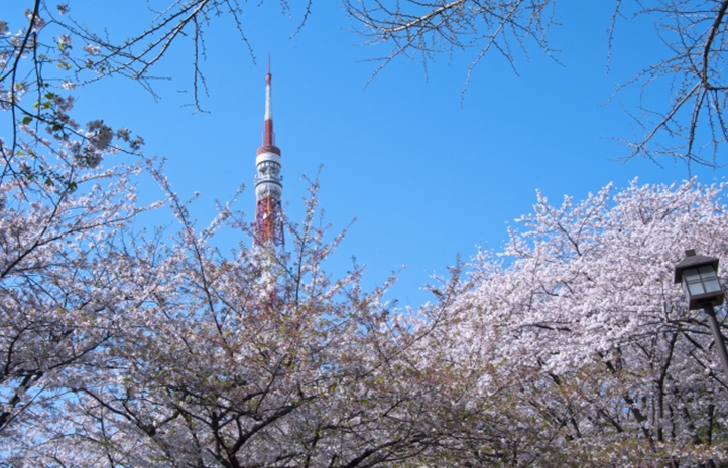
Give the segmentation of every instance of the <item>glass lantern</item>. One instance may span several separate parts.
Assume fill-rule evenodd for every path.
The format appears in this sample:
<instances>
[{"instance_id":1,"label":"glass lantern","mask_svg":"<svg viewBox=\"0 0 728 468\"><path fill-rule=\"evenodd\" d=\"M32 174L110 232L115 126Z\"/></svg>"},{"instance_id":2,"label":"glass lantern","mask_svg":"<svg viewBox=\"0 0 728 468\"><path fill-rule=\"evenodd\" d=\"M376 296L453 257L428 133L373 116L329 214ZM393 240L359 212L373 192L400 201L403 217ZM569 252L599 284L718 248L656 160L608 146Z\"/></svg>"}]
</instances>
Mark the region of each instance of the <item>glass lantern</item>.
<instances>
[{"instance_id":1,"label":"glass lantern","mask_svg":"<svg viewBox=\"0 0 728 468\"><path fill-rule=\"evenodd\" d=\"M718 262L718 258L696 255L694 250L688 250L686 253L686 258L677 265L675 269L675 283L681 282L688 299L690 309L700 309L707 305L722 305L724 298L724 292L719 282L717 274Z\"/></svg>"}]
</instances>

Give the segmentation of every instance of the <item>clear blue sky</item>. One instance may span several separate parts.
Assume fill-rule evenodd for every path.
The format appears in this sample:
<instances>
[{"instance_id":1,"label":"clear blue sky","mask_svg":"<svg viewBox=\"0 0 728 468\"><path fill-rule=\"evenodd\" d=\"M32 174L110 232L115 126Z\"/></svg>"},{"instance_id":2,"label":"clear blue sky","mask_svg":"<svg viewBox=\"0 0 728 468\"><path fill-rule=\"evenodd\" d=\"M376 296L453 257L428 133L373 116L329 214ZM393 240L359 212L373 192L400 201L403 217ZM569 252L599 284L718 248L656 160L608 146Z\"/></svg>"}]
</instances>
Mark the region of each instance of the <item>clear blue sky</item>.
<instances>
[{"instance_id":1,"label":"clear blue sky","mask_svg":"<svg viewBox=\"0 0 728 468\"><path fill-rule=\"evenodd\" d=\"M503 58L493 53L476 68L461 108L461 92L474 50L440 56L425 75L419 60L396 59L365 86L377 64L366 60L388 52L386 47L364 46L338 2L316 0L308 24L291 39L301 18L299 10L285 17L276 2L244 4L243 26L257 58L256 64L238 38L230 18L215 18L206 36L207 60L203 65L211 95L202 102L209 113L194 114L182 104L189 103L192 73L191 43L178 43L154 73L173 78L158 83L159 102L134 83L117 78L77 90L79 118L103 118L113 127L127 126L146 139L145 154L166 156L169 180L184 199L201 192L193 211L203 227L214 215L214 199L227 200L241 183L248 187L236 205L252 218L254 211L253 179L255 155L263 129L265 56L272 55L274 120L277 142L283 154L284 198L290 218L301 219L306 186L299 175L314 174L323 163L321 200L328 220L338 229L357 219L330 268L344 272L352 255L368 266L364 281L366 288L383 282L391 271L407 265L390 297L413 307L431 298L419 289L433 273L445 274L459 252L465 260L475 254L477 245L500 251L507 237L506 223L531 210L538 187L556 204L566 193L580 199L611 182L621 188L637 176L640 181L672 183L688 177L686 165L666 160L664 169L644 160L617 162L628 150L611 138L632 137L632 124L625 110L634 110L639 103L639 88L630 88L607 103L615 88L663 53L650 21L621 20L615 34L611 71L607 73L607 34L613 2L558 1L556 20L563 25L552 29L551 41L561 64L533 49L528 59L517 53L518 77ZM72 15L94 27L105 26L114 39L144 24L145 1L125 2L70 0ZM14 19L30 1L11 0L3 9L13 31L21 24ZM703 183L722 177L724 172L694 168ZM236 245L235 235L227 232L220 245Z\"/></svg>"}]
</instances>

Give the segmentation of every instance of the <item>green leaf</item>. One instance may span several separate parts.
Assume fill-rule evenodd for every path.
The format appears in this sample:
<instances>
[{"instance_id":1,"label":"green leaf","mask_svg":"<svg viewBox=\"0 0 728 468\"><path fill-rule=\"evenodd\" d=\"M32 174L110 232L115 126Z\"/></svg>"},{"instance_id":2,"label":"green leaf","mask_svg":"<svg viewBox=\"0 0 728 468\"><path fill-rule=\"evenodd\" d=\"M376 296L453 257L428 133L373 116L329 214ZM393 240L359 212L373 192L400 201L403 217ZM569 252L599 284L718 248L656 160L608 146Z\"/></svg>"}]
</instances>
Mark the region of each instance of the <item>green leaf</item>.
<instances>
[{"instance_id":1,"label":"green leaf","mask_svg":"<svg viewBox=\"0 0 728 468\"><path fill-rule=\"evenodd\" d=\"M22 124L25 125L29 124L32 120L32 118L31 116L27 116L22 119Z\"/></svg>"}]
</instances>

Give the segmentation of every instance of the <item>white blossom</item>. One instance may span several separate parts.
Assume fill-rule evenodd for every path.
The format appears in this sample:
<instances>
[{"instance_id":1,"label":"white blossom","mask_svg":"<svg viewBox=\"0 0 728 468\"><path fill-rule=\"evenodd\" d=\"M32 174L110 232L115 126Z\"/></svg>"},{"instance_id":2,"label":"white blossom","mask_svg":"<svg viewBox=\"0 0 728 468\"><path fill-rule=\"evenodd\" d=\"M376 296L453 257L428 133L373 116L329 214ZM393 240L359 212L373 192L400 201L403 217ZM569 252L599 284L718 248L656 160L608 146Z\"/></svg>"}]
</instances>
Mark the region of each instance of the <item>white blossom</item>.
<instances>
[{"instance_id":1,"label":"white blossom","mask_svg":"<svg viewBox=\"0 0 728 468\"><path fill-rule=\"evenodd\" d=\"M100 50L101 50L99 46L92 44L88 44L83 47L83 50L89 54L89 55L96 56L100 54Z\"/></svg>"}]
</instances>

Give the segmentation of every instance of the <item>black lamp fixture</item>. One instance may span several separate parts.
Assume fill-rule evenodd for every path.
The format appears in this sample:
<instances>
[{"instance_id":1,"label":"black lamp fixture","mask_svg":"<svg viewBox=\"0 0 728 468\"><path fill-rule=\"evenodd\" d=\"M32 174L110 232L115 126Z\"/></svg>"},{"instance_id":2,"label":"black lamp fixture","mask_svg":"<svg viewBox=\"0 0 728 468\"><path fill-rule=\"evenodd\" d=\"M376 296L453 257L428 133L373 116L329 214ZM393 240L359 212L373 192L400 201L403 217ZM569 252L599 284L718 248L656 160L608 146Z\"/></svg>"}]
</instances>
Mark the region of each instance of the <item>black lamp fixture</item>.
<instances>
[{"instance_id":1,"label":"black lamp fixture","mask_svg":"<svg viewBox=\"0 0 728 468\"><path fill-rule=\"evenodd\" d=\"M690 310L699 309L703 309L706 305L715 306L721 305L724 300L725 293L719 282L717 274L719 261L718 258L696 255L695 249L685 250L686 257L675 268L675 283L682 283L683 288L688 298Z\"/></svg>"}]
</instances>

